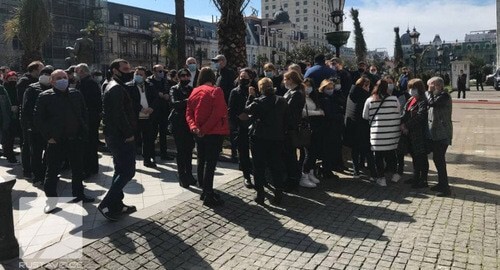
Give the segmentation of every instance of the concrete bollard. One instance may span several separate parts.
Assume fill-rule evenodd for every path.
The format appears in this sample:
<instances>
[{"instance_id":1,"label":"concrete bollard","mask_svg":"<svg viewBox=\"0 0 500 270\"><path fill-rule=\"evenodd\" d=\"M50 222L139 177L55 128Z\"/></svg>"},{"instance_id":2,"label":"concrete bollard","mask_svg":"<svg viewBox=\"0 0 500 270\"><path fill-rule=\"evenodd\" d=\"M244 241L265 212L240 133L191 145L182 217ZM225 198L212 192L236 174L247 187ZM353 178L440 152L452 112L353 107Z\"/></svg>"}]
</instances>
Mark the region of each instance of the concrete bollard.
<instances>
[{"instance_id":1,"label":"concrete bollard","mask_svg":"<svg viewBox=\"0 0 500 270\"><path fill-rule=\"evenodd\" d=\"M13 216L12 193L12 188L16 182L16 178L6 178L0 177L0 261L10 260L19 257L19 245L17 240L15 236Z\"/></svg>"}]
</instances>

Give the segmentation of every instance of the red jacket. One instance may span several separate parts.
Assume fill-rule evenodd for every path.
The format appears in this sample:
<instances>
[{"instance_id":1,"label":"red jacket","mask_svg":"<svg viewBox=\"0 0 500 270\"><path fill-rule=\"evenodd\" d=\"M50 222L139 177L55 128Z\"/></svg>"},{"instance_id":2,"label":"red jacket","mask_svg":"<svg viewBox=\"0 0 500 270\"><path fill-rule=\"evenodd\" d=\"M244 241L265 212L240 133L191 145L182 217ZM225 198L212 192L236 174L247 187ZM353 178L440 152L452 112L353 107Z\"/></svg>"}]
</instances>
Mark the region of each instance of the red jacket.
<instances>
[{"instance_id":1,"label":"red jacket","mask_svg":"<svg viewBox=\"0 0 500 270\"><path fill-rule=\"evenodd\" d=\"M229 135L228 113L227 107L222 89L218 87L206 85L202 85L195 88L190 95L188 99L186 111L186 120L191 131L197 127L202 135Z\"/></svg>"}]
</instances>

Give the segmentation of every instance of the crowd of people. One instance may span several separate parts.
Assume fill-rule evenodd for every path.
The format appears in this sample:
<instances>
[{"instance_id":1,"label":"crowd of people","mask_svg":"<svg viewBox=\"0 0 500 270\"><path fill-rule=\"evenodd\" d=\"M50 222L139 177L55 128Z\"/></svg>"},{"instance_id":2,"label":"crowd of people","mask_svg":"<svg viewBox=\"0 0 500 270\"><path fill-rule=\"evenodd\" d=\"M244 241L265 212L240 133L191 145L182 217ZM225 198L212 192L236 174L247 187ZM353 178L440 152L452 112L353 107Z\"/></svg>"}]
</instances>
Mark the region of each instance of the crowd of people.
<instances>
[{"instance_id":1,"label":"crowd of people","mask_svg":"<svg viewBox=\"0 0 500 270\"><path fill-rule=\"evenodd\" d=\"M106 79L98 72L92 72L85 62L63 71L36 61L27 66L27 73L20 75L6 67L0 68L3 85L0 89L1 130L3 154L10 163L18 163L13 150L15 138L19 137L24 178L30 178L34 185L42 186L47 198L57 197L58 175L62 169L71 168L74 201L95 202L84 191L83 180L99 173L99 130L102 123L105 143L113 158L114 170L111 187L98 206L99 211L110 220L118 220L122 215L134 212L137 208L123 204L123 188L135 176L136 155L142 155L143 166L156 168L155 142L159 140L161 160L176 160L179 183L184 189L197 184L202 190L201 198L206 206L220 206L225 202L213 189L214 173L226 138L230 140L232 160L239 163L245 186L256 190L255 202L264 204L266 182L273 187L273 204L281 204L284 192L292 192L300 187L315 188L323 181L338 179L337 172L349 173L356 179L365 178L380 186L387 186L387 182L399 182L404 172L404 158L408 153L412 157L413 176L405 181L415 188L428 188L428 154L432 152L438 175L438 184L430 188L443 196L450 196L445 157L446 151L452 140L451 97L444 89L443 79L435 76L426 82L410 76L406 66L397 80L390 75L379 74L376 66L360 62L356 71L348 71L340 58L325 59L325 55L316 55L313 65L290 63L281 73L271 62L263 65L263 75L251 68L231 69L224 55L217 55L212 61L212 66L199 69L195 58L189 56L183 69L167 71L163 65L132 67L125 59L116 59L110 65ZM176 151L175 157L167 153L167 134L173 135ZM197 171L194 177L192 157L196 145ZM47 200L46 213L53 211L56 205ZM351 160L352 168L347 168L347 160Z\"/></svg>"}]
</instances>

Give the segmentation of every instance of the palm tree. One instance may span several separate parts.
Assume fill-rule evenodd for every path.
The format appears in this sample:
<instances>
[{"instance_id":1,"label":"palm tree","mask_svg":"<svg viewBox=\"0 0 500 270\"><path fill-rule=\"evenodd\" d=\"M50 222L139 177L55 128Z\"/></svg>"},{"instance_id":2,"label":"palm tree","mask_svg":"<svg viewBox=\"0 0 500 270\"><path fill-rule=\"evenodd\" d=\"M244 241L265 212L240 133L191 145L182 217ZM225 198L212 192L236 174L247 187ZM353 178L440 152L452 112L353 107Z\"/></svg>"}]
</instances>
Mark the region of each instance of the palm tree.
<instances>
[{"instance_id":1,"label":"palm tree","mask_svg":"<svg viewBox=\"0 0 500 270\"><path fill-rule=\"evenodd\" d=\"M19 39L23 47L24 51L21 62L24 69L31 62L37 60L42 60L42 46L49 36L52 28L52 21L43 0L21 0L18 8L13 17L4 23L4 35L6 40L10 41L16 37Z\"/></svg>"},{"instance_id":2,"label":"palm tree","mask_svg":"<svg viewBox=\"0 0 500 270\"><path fill-rule=\"evenodd\" d=\"M186 55L185 37L186 33L184 5L184 0L175 0L175 17L177 28L176 27L177 53L177 68L184 66Z\"/></svg>"},{"instance_id":3,"label":"palm tree","mask_svg":"<svg viewBox=\"0 0 500 270\"><path fill-rule=\"evenodd\" d=\"M355 45L355 53L357 58L357 62L364 61L366 60L367 52L367 48L363 33L363 29L361 26L359 19L359 10L352 8L351 7L350 14L354 22Z\"/></svg>"},{"instance_id":4,"label":"palm tree","mask_svg":"<svg viewBox=\"0 0 500 270\"><path fill-rule=\"evenodd\" d=\"M403 63L403 52L401 40L399 33L399 27L395 27L394 29L395 35L395 39L394 58L394 63L396 68L398 68L402 67Z\"/></svg>"},{"instance_id":5,"label":"palm tree","mask_svg":"<svg viewBox=\"0 0 500 270\"><path fill-rule=\"evenodd\" d=\"M246 33L246 28L243 16L243 11L247 6L251 0L212 0L216 7L221 13L221 17L218 23L218 41L219 53L223 54L226 57L228 66L234 69L238 67L247 67L246 45L245 41Z\"/></svg>"}]
</instances>

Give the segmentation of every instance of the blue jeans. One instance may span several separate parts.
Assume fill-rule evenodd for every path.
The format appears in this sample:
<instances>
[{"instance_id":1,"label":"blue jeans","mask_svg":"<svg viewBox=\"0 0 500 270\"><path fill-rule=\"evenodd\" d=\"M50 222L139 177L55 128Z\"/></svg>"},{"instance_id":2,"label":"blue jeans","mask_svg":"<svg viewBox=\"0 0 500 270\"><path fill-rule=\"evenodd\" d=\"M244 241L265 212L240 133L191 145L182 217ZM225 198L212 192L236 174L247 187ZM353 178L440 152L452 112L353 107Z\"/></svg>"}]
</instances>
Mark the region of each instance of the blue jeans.
<instances>
[{"instance_id":1,"label":"blue jeans","mask_svg":"<svg viewBox=\"0 0 500 270\"><path fill-rule=\"evenodd\" d=\"M123 189L126 185L135 175L136 164L135 157L136 153L135 148L135 142L125 142L123 138L119 138L111 136L106 136L106 143L112 155L115 172L113 176L111 187L102 201L99 207L108 207L112 213L120 211L123 206L123 197L124 199Z\"/></svg>"}]
</instances>

